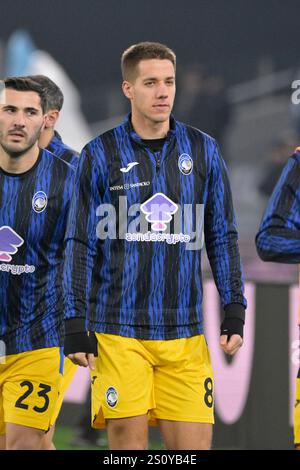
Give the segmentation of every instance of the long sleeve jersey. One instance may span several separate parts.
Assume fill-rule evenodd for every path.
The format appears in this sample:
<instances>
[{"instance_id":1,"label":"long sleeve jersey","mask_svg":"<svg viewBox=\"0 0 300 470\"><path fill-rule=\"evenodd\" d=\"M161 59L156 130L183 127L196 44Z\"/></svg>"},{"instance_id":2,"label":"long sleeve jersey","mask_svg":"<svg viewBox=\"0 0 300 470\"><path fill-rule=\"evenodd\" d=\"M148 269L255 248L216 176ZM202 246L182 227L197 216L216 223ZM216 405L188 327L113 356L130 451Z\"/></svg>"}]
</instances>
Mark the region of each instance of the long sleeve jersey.
<instances>
[{"instance_id":1,"label":"long sleeve jersey","mask_svg":"<svg viewBox=\"0 0 300 470\"><path fill-rule=\"evenodd\" d=\"M256 239L256 245L259 256L265 261L269 261L285 263L300 263L300 148L298 148L292 157L290 157L284 168L282 173L270 199L267 207L262 219Z\"/></svg>"},{"instance_id":2,"label":"long sleeve jersey","mask_svg":"<svg viewBox=\"0 0 300 470\"><path fill-rule=\"evenodd\" d=\"M192 231L201 239L201 226L203 226L207 251L216 284L220 294L223 307L227 309L237 303L244 312L246 304L243 294L243 284L237 240L237 232L230 188L226 169L214 139L196 129L171 119L169 131L161 151L155 153L137 134L132 127L129 115L124 123L96 138L86 145L82 152L76 177L75 191L72 200L67 234L66 263L64 281L67 292L67 302L66 319L77 319L75 330L88 317L88 330L144 339L168 339L192 336L203 333L201 262L201 246L191 247ZM181 213L181 223L174 219Z\"/></svg>"},{"instance_id":3,"label":"long sleeve jersey","mask_svg":"<svg viewBox=\"0 0 300 470\"><path fill-rule=\"evenodd\" d=\"M0 169L0 340L4 342L7 355L48 347L63 346L63 320L64 312L62 287L63 245L74 177L74 171L72 167L46 150L41 150L36 163L31 169L21 174L11 174Z\"/></svg>"}]
</instances>

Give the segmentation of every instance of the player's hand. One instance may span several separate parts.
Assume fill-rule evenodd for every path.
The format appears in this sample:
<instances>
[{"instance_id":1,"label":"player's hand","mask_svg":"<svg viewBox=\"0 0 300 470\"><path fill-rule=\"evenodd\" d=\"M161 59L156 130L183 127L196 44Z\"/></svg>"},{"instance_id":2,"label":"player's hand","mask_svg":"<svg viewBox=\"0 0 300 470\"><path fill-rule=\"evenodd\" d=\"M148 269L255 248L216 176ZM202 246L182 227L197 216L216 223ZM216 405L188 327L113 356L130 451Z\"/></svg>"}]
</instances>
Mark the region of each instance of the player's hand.
<instances>
[{"instance_id":1,"label":"player's hand","mask_svg":"<svg viewBox=\"0 0 300 470\"><path fill-rule=\"evenodd\" d=\"M229 355L233 355L239 350L243 343L243 340L241 336L237 334L233 334L232 336L225 335L221 335L220 338L220 345L224 352Z\"/></svg>"},{"instance_id":2,"label":"player's hand","mask_svg":"<svg viewBox=\"0 0 300 470\"><path fill-rule=\"evenodd\" d=\"M76 365L78 365L84 367L88 367L92 370L96 369L95 368L95 358L94 354L90 353L86 353L78 352L80 353L69 354L67 357Z\"/></svg>"},{"instance_id":3,"label":"player's hand","mask_svg":"<svg viewBox=\"0 0 300 470\"><path fill-rule=\"evenodd\" d=\"M84 367L88 367L92 370L96 369L95 368L95 358L98 354L97 339L95 333L89 333L89 335L87 331L84 331L71 334L66 334L64 340L64 355L70 359L74 364Z\"/></svg>"}]
</instances>

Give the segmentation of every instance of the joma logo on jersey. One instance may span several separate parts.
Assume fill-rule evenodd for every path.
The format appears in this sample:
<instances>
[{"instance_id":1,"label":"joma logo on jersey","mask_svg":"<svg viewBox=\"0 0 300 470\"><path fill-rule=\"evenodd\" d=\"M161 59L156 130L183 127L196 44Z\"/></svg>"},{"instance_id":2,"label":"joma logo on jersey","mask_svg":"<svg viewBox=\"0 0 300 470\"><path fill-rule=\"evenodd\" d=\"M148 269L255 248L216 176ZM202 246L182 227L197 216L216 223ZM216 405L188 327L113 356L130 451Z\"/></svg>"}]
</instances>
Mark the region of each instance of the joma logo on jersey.
<instances>
[{"instance_id":1,"label":"joma logo on jersey","mask_svg":"<svg viewBox=\"0 0 300 470\"><path fill-rule=\"evenodd\" d=\"M0 261L8 262L12 260L12 255L18 252L18 248L25 242L11 227L7 226L2 226L0 229Z\"/></svg>"},{"instance_id":2,"label":"joma logo on jersey","mask_svg":"<svg viewBox=\"0 0 300 470\"><path fill-rule=\"evenodd\" d=\"M139 164L139 162L131 162L129 163L128 163L126 167L120 168L120 171L124 173L126 173L130 171L133 167Z\"/></svg>"}]
</instances>

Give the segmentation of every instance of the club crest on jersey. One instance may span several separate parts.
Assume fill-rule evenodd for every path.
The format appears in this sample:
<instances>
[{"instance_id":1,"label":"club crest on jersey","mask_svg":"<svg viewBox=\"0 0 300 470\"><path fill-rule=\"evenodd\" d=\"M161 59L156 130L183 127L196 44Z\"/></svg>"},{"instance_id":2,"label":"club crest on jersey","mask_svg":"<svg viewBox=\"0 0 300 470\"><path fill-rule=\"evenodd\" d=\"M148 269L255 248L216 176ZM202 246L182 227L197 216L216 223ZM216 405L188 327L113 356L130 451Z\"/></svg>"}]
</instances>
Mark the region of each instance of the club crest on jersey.
<instances>
[{"instance_id":1,"label":"club crest on jersey","mask_svg":"<svg viewBox=\"0 0 300 470\"><path fill-rule=\"evenodd\" d=\"M35 193L32 199L32 207L35 212L40 213L44 211L47 205L48 201L47 195L42 191L39 191Z\"/></svg>"},{"instance_id":2,"label":"club crest on jersey","mask_svg":"<svg viewBox=\"0 0 300 470\"><path fill-rule=\"evenodd\" d=\"M181 173L185 175L189 175L192 171L193 169L193 161L191 157L187 154L184 153L180 155L178 161L178 166Z\"/></svg>"},{"instance_id":3,"label":"club crest on jersey","mask_svg":"<svg viewBox=\"0 0 300 470\"><path fill-rule=\"evenodd\" d=\"M106 392L106 401L109 406L113 408L114 407L117 405L118 399L118 394L115 388L113 387L109 387Z\"/></svg>"}]
</instances>

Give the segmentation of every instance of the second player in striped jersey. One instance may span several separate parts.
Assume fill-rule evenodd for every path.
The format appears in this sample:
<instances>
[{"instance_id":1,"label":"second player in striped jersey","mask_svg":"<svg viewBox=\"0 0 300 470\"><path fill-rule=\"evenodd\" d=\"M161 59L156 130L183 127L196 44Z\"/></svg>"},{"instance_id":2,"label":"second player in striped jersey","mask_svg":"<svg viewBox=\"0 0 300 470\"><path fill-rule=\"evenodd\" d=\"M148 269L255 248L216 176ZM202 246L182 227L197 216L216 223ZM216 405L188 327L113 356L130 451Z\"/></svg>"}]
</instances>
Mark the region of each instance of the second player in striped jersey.
<instances>
[{"instance_id":1,"label":"second player in striped jersey","mask_svg":"<svg viewBox=\"0 0 300 470\"><path fill-rule=\"evenodd\" d=\"M45 93L46 107L45 109L46 113L45 125L39 137L39 147L46 149L72 166L76 170L79 160L79 154L63 142L61 137L55 129L64 101L64 97L61 89L50 78L43 75L33 75L28 77L33 80L43 87ZM67 357L64 361L63 374L59 396L51 422L51 428L45 436L43 447L45 449L54 448L53 439L55 423L60 411L63 402L64 396L73 378L77 368Z\"/></svg>"},{"instance_id":2,"label":"second player in striped jersey","mask_svg":"<svg viewBox=\"0 0 300 470\"><path fill-rule=\"evenodd\" d=\"M64 102L64 97L62 92L58 85L51 80L50 78L43 75L33 75L28 77L39 84L45 89L46 103L46 119L44 128L39 139L39 145L41 148L45 148L71 165L76 169L79 161L79 154L63 142L61 137L55 128L57 122Z\"/></svg>"},{"instance_id":3,"label":"second player in striped jersey","mask_svg":"<svg viewBox=\"0 0 300 470\"><path fill-rule=\"evenodd\" d=\"M62 285L63 246L70 199L73 188L74 169L70 165L46 150L39 149L38 141L46 119L46 100L43 88L32 80L18 77L2 81L0 112L0 290L0 339L3 347L0 379L1 383L1 402L0 423L1 445L7 449L39 449L43 446L44 435L50 425L60 389L62 366L63 325L62 320L64 308Z\"/></svg>"},{"instance_id":4,"label":"second player in striped jersey","mask_svg":"<svg viewBox=\"0 0 300 470\"><path fill-rule=\"evenodd\" d=\"M300 264L300 146L295 151L294 155L289 159L284 168L277 184L269 201L261 222L258 233L256 237L256 245L258 253L262 260L283 263ZM295 447L300 451L300 366L296 382L296 395L294 411L294 439ZM300 317L299 319L299 330L300 328Z\"/></svg>"}]
</instances>

